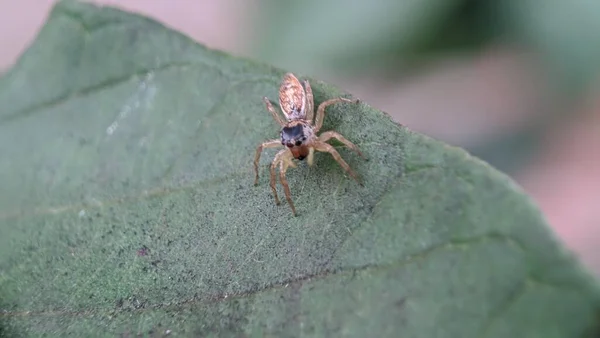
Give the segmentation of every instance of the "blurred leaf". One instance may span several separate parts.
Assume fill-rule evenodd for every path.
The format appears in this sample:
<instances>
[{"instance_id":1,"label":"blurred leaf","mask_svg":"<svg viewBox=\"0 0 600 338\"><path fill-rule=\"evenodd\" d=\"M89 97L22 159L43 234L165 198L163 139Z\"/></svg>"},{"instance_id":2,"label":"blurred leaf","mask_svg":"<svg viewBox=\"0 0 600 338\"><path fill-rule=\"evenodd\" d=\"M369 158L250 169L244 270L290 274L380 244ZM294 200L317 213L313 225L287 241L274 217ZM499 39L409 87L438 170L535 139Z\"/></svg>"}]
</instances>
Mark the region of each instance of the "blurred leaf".
<instances>
[{"instance_id":1,"label":"blurred leaf","mask_svg":"<svg viewBox=\"0 0 600 338\"><path fill-rule=\"evenodd\" d=\"M257 143L277 136L278 129L260 100L264 94L274 99L283 71L207 49L146 18L76 2L60 2L34 44L0 81L0 231L0 330L1 334L67 336L133 335L248 336L465 337L577 337L584 333L598 334L599 285L558 245L534 206L510 180L468 154L397 126L383 113L363 104L334 106L328 111L326 129L335 128L357 143L370 158L366 162L342 148L340 152L365 180L365 188L350 180L330 157L320 153L313 168L302 165L288 173L299 216L292 218L288 205L276 206L270 192L266 170L272 151L262 157L260 186L253 187L252 158ZM317 101L344 94L334 87L313 80Z\"/></svg>"},{"instance_id":2,"label":"blurred leaf","mask_svg":"<svg viewBox=\"0 0 600 338\"><path fill-rule=\"evenodd\" d=\"M415 47L409 52L416 57L425 54L440 54L460 50L471 52L482 48L490 44L490 42L498 38L501 34L501 26L495 12L496 7L493 2L478 0L462 0L445 17L441 18L437 24L437 29L427 36L421 41L415 41Z\"/></svg>"},{"instance_id":3,"label":"blurred leaf","mask_svg":"<svg viewBox=\"0 0 600 338\"><path fill-rule=\"evenodd\" d=\"M600 43L598 43L598 33L600 29L600 2L593 0L577 0L571 1L551 0L542 2L535 0L514 0L495 3L503 11L506 29L512 33L513 38L540 51L542 56L548 63L548 70L552 72L559 84L560 89L572 94L578 95L588 87L592 81L597 81L600 73Z\"/></svg>"},{"instance_id":4,"label":"blurred leaf","mask_svg":"<svg viewBox=\"0 0 600 338\"><path fill-rule=\"evenodd\" d=\"M255 53L263 59L276 64L314 73L325 70L342 71L347 74L382 66L391 71L428 59L427 55L457 50L474 50L498 40L512 44L520 43L526 48L538 51L563 91L576 95L586 90L592 81L597 81L599 73L600 46L596 36L600 28L600 2L593 0L576 0L572 2L552 0L541 3L536 0L483 1L479 0L382 0L373 2L332 0L287 1L261 0L261 12L264 16Z\"/></svg>"},{"instance_id":5,"label":"blurred leaf","mask_svg":"<svg viewBox=\"0 0 600 338\"><path fill-rule=\"evenodd\" d=\"M462 4L465 0L383 0L370 2L357 0L293 1L261 0L261 7L263 18L259 44L256 44L256 53L263 59L276 64L312 72L324 69L343 68L346 73L353 70L348 65L357 64L357 60L361 60L363 67L370 67L383 60L388 60L390 52L400 50L408 51L424 39L439 32L438 28L448 15Z\"/></svg>"}]
</instances>

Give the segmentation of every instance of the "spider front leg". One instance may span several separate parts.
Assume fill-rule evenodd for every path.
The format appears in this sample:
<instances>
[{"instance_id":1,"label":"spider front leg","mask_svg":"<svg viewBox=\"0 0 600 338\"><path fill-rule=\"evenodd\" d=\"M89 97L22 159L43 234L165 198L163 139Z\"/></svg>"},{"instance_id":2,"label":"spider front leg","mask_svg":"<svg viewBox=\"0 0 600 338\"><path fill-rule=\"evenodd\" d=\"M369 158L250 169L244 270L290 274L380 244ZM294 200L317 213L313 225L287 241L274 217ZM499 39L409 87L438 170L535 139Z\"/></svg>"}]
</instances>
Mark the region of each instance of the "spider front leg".
<instances>
[{"instance_id":1,"label":"spider front leg","mask_svg":"<svg viewBox=\"0 0 600 338\"><path fill-rule=\"evenodd\" d=\"M344 170L362 186L363 184L357 175L343 159L336 149L331 145L322 141L317 141L314 145L315 150L322 152L328 152Z\"/></svg>"},{"instance_id":2,"label":"spider front leg","mask_svg":"<svg viewBox=\"0 0 600 338\"><path fill-rule=\"evenodd\" d=\"M264 148L275 148L281 146L282 146L281 141L277 139L273 140L267 141L258 146L256 150L254 162L255 176L254 186L258 184L259 174L259 169L258 167L261 154Z\"/></svg>"},{"instance_id":3,"label":"spider front leg","mask_svg":"<svg viewBox=\"0 0 600 338\"><path fill-rule=\"evenodd\" d=\"M291 160L292 159L286 160L285 159L280 162L280 180L282 185L284 189L286 199L291 208L292 212L294 216L297 216L296 210L293 202L291 196L291 192L285 175L287 170L289 166L293 167L297 167L296 166Z\"/></svg>"},{"instance_id":4,"label":"spider front leg","mask_svg":"<svg viewBox=\"0 0 600 338\"><path fill-rule=\"evenodd\" d=\"M359 102L358 98L353 100L341 97L337 98L335 98L327 100L321 103L318 108L316 113L315 124L314 132L317 133L320 129L322 127L324 116L326 106L327 107L333 104L341 102L357 103Z\"/></svg>"},{"instance_id":5,"label":"spider front leg","mask_svg":"<svg viewBox=\"0 0 600 338\"><path fill-rule=\"evenodd\" d=\"M357 146L348 140L340 134L338 132L332 131L327 131L322 134L318 137L319 141L324 142L325 142L333 138L336 139L345 145L350 149L354 151L360 156L364 158L364 156Z\"/></svg>"},{"instance_id":6,"label":"spider front leg","mask_svg":"<svg viewBox=\"0 0 600 338\"><path fill-rule=\"evenodd\" d=\"M283 149L276 154L271 164L270 169L270 186L272 190L275 200L275 202L277 205L281 204L277 194L276 185L276 168L279 164L281 172L284 163L286 163L286 171L288 166L296 167L295 163L293 163L291 159L293 156L288 149ZM286 184L287 186L287 182L285 180Z\"/></svg>"}]
</instances>

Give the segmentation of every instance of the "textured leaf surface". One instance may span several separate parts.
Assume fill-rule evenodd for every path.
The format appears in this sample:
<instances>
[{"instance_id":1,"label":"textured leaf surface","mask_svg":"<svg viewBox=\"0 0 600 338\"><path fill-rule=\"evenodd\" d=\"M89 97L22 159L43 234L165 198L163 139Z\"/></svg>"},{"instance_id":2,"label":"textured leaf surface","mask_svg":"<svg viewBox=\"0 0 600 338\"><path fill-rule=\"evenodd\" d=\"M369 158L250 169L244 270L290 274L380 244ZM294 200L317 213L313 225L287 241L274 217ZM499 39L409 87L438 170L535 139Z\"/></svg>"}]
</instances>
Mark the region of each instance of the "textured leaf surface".
<instances>
[{"instance_id":1,"label":"textured leaf surface","mask_svg":"<svg viewBox=\"0 0 600 338\"><path fill-rule=\"evenodd\" d=\"M527 198L507 178L462 151L414 133L393 123L385 114L364 104L331 106L324 129L336 129L356 143L370 158L366 162L340 146L340 153L365 180L365 188L350 180L330 157L320 153L313 168L302 164L287 175L300 216L293 218L287 205L276 206L270 193L266 167L274 151L269 151L262 157L260 186L253 187L252 155L257 143L278 136L278 129L260 100L265 94L274 100L283 71L209 50L152 21L115 10L73 2L59 2L39 36L17 65L0 79L0 259L0 333L7 335L95 336L120 334L221 336L488 337L575 337L598 334L600 300L597 284L562 249ZM313 80L316 102L344 93L333 87Z\"/></svg>"}]
</instances>

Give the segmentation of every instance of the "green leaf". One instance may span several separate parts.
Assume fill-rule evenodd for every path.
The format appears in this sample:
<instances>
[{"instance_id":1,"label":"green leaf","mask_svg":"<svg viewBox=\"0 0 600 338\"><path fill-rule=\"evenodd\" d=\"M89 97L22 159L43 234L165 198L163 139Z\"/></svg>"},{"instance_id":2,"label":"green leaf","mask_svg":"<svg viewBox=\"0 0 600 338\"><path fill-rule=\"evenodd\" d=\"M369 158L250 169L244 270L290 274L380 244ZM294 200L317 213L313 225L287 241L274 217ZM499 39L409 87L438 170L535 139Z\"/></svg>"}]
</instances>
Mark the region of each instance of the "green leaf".
<instances>
[{"instance_id":1,"label":"green leaf","mask_svg":"<svg viewBox=\"0 0 600 338\"><path fill-rule=\"evenodd\" d=\"M529 199L505 176L464 152L405 129L369 105L338 104L327 111L325 130L335 129L357 144L369 158L367 162L340 146L340 153L364 179L364 188L349 179L329 155L318 153L313 168L302 164L287 173L299 216L293 217L287 204L275 206L268 183L268 164L274 152L262 156L260 185L254 188L252 161L258 143L278 136L278 127L262 104L262 95L275 99L282 70L212 51L148 19L107 8L71 1L58 3L34 44L0 81L0 299L0 335L100 336L104 335L263 336L452 337L574 337L599 335L600 294L598 285L558 243ZM312 80L317 102L345 93L335 87Z\"/></svg>"}]
</instances>

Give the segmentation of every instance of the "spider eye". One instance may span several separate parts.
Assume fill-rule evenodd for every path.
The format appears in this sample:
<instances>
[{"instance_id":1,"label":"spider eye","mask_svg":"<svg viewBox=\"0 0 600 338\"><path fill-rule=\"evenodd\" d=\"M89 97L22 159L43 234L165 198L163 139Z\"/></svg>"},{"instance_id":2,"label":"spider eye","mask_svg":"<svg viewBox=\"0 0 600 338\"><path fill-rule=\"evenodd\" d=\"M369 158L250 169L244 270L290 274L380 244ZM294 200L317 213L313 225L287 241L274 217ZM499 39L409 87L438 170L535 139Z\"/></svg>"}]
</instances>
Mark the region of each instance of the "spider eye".
<instances>
[{"instance_id":1,"label":"spider eye","mask_svg":"<svg viewBox=\"0 0 600 338\"><path fill-rule=\"evenodd\" d=\"M299 140L298 139L295 143L296 146L300 146L302 143L303 142Z\"/></svg>"},{"instance_id":2,"label":"spider eye","mask_svg":"<svg viewBox=\"0 0 600 338\"><path fill-rule=\"evenodd\" d=\"M289 148L291 148L295 145L292 143L288 143L285 145Z\"/></svg>"}]
</instances>

